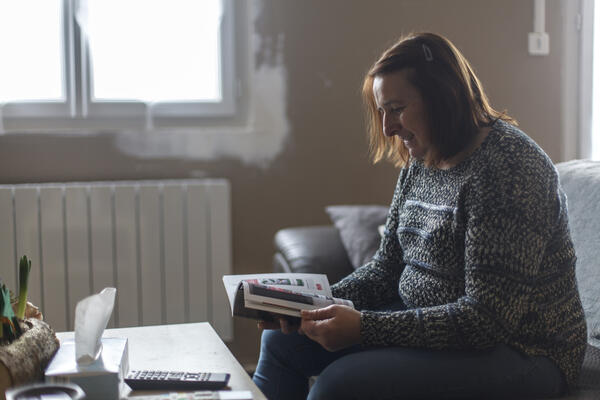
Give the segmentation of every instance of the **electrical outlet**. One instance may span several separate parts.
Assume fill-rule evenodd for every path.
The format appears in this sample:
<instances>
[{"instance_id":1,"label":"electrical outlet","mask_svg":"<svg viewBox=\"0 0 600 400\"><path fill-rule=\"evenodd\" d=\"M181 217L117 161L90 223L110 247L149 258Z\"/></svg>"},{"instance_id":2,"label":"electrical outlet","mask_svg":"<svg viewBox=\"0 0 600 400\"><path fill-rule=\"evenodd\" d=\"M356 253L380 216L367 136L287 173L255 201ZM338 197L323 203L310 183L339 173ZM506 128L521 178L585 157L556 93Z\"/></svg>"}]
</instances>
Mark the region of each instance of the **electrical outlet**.
<instances>
[{"instance_id":1,"label":"electrical outlet","mask_svg":"<svg viewBox=\"0 0 600 400\"><path fill-rule=\"evenodd\" d=\"M528 36L528 49L530 55L539 55L541 56L549 54L549 36L547 32L531 32Z\"/></svg>"}]
</instances>

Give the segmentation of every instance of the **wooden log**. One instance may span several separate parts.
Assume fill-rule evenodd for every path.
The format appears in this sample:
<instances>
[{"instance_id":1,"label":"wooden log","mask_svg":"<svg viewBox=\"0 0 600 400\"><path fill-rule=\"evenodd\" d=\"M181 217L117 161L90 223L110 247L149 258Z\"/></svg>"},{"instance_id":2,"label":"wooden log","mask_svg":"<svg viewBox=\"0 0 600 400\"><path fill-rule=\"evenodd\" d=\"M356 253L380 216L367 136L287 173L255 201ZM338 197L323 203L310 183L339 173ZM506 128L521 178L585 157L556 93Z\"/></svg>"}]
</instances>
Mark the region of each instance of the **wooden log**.
<instances>
[{"instance_id":1,"label":"wooden log","mask_svg":"<svg viewBox=\"0 0 600 400\"><path fill-rule=\"evenodd\" d=\"M20 324L24 332L20 337L11 343L0 346L0 394L3 399L4 393L10 387L38 381L44 381L44 372L46 367L59 347L59 342L53 329L46 323L37 319L26 319Z\"/></svg>"}]
</instances>

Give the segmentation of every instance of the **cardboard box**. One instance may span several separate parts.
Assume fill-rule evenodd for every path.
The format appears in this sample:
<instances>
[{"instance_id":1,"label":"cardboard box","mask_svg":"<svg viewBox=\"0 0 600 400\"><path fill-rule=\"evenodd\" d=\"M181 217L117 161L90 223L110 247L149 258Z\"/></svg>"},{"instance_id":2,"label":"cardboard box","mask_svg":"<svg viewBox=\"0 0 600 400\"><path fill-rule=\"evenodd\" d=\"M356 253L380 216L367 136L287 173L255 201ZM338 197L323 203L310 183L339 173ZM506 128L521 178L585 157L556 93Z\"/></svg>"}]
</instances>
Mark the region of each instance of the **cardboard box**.
<instances>
[{"instance_id":1,"label":"cardboard box","mask_svg":"<svg viewBox=\"0 0 600 400\"><path fill-rule=\"evenodd\" d=\"M126 338L102 338L102 351L98 359L89 365L78 365L75 356L75 343L73 339L61 342L60 348L45 371L46 382L57 383L74 383L80 386L86 394L86 400L118 400L126 388L124 381L129 369L128 350L128 342Z\"/></svg>"}]
</instances>

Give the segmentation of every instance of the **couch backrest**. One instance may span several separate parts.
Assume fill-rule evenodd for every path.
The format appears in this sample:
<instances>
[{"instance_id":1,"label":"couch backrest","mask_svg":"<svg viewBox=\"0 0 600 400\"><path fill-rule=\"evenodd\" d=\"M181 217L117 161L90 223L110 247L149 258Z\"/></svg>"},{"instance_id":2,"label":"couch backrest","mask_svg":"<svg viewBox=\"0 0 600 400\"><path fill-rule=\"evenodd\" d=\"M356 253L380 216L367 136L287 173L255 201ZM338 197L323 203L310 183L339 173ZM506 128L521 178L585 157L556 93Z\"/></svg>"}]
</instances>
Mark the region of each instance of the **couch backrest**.
<instances>
[{"instance_id":1,"label":"couch backrest","mask_svg":"<svg viewBox=\"0 0 600 400\"><path fill-rule=\"evenodd\" d=\"M588 336L600 339L600 162L587 160L574 160L556 164L560 177L561 184L568 198L569 225L577 256L576 271L579 289L587 319Z\"/></svg>"}]
</instances>

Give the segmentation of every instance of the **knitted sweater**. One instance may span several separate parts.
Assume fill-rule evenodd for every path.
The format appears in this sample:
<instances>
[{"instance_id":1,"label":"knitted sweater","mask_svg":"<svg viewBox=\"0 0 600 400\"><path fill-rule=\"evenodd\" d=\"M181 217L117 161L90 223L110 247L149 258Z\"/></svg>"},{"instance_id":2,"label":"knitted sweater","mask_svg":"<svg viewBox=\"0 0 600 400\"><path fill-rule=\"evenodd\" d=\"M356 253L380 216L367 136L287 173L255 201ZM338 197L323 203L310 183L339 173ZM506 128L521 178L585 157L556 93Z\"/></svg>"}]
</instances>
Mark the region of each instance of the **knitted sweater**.
<instances>
[{"instance_id":1,"label":"knitted sweater","mask_svg":"<svg viewBox=\"0 0 600 400\"><path fill-rule=\"evenodd\" d=\"M543 150L520 130L504 121L497 121L479 148L457 166L446 170L426 167L421 161L415 160L401 170L380 247L371 261L332 287L333 296L350 299L361 311L361 333L364 346L400 346L434 348L484 349L504 343L529 355L547 356L559 366L570 386L574 384L580 371L586 344L586 326L575 277L575 254L568 227L566 198L560 186L555 168ZM369 311L398 299L398 294L407 306L407 310L390 312Z\"/></svg>"}]
</instances>

